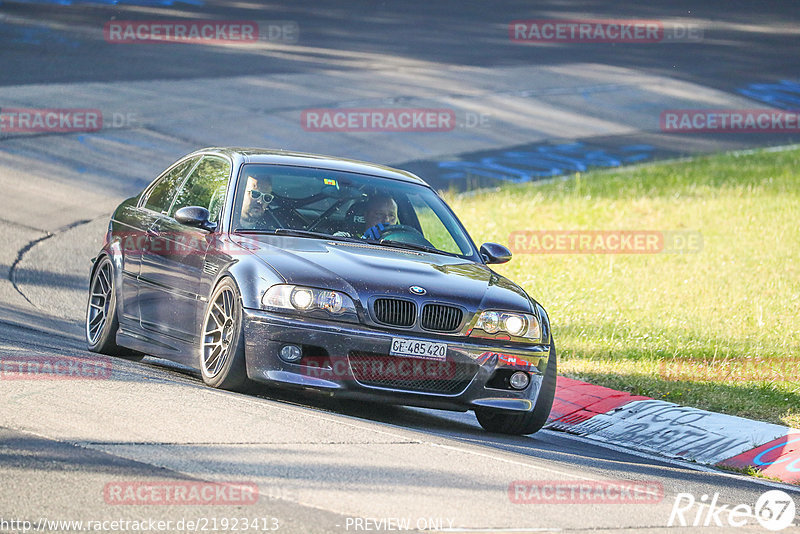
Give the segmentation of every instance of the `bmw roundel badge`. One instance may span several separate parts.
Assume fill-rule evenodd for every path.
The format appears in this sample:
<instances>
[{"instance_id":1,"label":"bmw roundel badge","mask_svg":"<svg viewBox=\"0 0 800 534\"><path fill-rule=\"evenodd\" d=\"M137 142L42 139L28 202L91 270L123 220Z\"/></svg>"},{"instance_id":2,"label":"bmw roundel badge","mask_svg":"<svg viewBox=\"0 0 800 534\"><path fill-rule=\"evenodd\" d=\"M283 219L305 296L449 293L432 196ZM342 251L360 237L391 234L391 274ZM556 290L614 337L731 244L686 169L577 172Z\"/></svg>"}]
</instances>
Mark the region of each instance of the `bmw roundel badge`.
<instances>
[{"instance_id":1,"label":"bmw roundel badge","mask_svg":"<svg viewBox=\"0 0 800 534\"><path fill-rule=\"evenodd\" d=\"M410 292L416 295L424 295L428 292L425 289L419 286L410 286L409 289Z\"/></svg>"}]
</instances>

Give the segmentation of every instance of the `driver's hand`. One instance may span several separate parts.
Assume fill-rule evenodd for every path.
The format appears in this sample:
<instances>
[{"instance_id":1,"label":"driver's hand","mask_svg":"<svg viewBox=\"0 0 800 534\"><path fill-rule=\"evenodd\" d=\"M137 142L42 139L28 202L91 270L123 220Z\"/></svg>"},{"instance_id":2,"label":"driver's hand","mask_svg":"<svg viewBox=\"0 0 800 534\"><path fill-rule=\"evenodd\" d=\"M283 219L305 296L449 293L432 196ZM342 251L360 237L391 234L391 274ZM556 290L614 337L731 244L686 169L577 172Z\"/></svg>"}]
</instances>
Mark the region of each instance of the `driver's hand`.
<instances>
[{"instance_id":1,"label":"driver's hand","mask_svg":"<svg viewBox=\"0 0 800 534\"><path fill-rule=\"evenodd\" d=\"M362 237L363 239L380 240L382 232L388 227L382 223L379 223L366 230Z\"/></svg>"}]
</instances>

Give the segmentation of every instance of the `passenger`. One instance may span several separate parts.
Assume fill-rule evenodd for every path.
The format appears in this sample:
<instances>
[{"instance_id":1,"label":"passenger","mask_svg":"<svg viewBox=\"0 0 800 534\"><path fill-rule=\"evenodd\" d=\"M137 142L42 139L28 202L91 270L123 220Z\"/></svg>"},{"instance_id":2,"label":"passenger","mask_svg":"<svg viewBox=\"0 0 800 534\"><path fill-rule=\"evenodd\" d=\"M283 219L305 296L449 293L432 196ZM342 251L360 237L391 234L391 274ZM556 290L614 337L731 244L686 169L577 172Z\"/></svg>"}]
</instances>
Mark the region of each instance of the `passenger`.
<instances>
[{"instance_id":1,"label":"passenger","mask_svg":"<svg viewBox=\"0 0 800 534\"><path fill-rule=\"evenodd\" d=\"M278 228L281 224L269 208L270 203L275 199L272 193L272 178L268 175L248 175L246 178L246 183L240 218L241 226L248 229L255 229Z\"/></svg>"}]
</instances>

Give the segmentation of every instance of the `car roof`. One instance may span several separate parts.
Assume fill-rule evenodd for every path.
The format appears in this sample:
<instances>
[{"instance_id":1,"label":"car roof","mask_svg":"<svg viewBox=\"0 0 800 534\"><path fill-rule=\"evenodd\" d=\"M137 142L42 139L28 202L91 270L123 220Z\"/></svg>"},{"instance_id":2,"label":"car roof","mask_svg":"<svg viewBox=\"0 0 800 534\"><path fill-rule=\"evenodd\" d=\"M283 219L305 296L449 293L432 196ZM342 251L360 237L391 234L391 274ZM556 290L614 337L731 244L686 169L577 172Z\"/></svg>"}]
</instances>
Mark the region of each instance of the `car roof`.
<instances>
[{"instance_id":1,"label":"car roof","mask_svg":"<svg viewBox=\"0 0 800 534\"><path fill-rule=\"evenodd\" d=\"M414 174L407 171L373 163L339 157L274 149L231 147L209 147L197 151L193 154L200 154L213 152L224 154L243 163L277 164L318 168L371 175L429 186L426 182Z\"/></svg>"}]
</instances>

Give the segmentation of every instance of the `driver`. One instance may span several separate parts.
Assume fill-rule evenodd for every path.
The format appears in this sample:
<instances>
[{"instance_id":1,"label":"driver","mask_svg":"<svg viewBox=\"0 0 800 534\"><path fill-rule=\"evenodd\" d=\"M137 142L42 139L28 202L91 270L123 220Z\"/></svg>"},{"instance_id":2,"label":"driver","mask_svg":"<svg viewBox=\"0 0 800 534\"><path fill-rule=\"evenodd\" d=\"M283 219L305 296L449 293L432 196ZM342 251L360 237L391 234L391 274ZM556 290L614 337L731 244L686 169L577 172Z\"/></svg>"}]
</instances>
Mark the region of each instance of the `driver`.
<instances>
[{"instance_id":1,"label":"driver","mask_svg":"<svg viewBox=\"0 0 800 534\"><path fill-rule=\"evenodd\" d=\"M366 206L365 217L365 232L362 238L379 240L381 233L386 227L398 224L398 218L397 214L398 208L397 204L393 198L387 195L378 195L371 197Z\"/></svg>"},{"instance_id":2,"label":"driver","mask_svg":"<svg viewBox=\"0 0 800 534\"><path fill-rule=\"evenodd\" d=\"M389 226L398 225L397 204L393 198L384 194L378 194L370 197L365 207L364 226L364 232L361 238L379 240L382 231ZM348 231L337 231L332 235L343 237L359 237Z\"/></svg>"}]
</instances>

